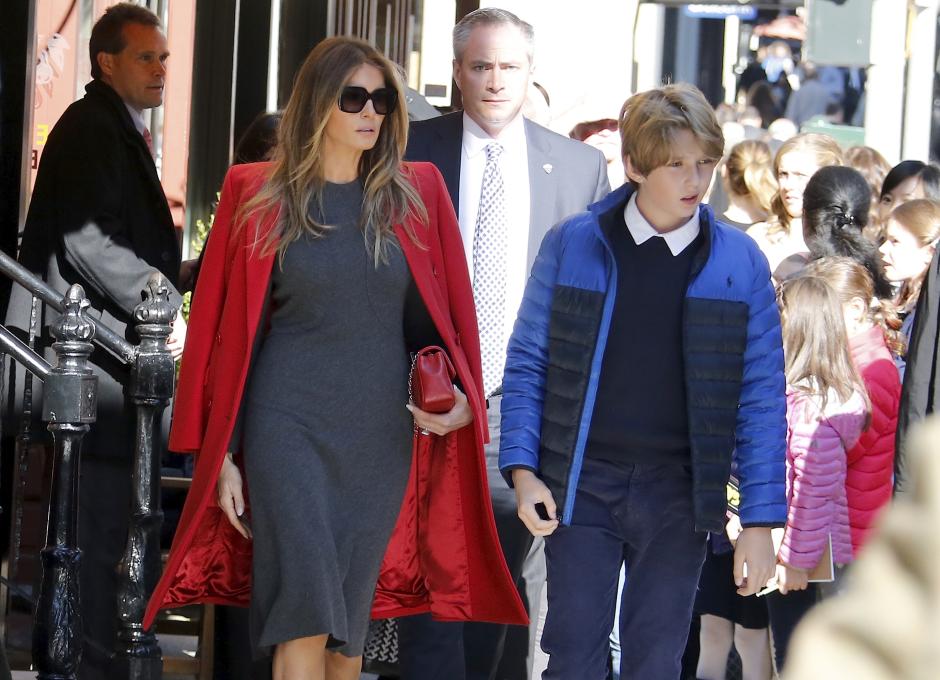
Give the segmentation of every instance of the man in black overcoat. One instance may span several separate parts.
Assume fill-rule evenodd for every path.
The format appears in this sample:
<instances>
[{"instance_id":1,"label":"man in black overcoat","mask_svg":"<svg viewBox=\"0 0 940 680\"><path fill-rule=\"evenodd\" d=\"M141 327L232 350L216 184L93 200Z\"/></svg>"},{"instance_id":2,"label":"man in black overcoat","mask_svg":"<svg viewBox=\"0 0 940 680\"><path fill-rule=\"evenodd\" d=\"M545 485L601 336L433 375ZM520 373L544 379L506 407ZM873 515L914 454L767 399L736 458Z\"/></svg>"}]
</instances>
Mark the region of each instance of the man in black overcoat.
<instances>
[{"instance_id":1,"label":"man in black overcoat","mask_svg":"<svg viewBox=\"0 0 940 680\"><path fill-rule=\"evenodd\" d=\"M50 133L42 154L21 243L19 261L62 293L74 282L82 285L91 305L88 313L136 345L133 315L149 277L159 270L171 285L171 303L182 302L176 289L180 266L180 245L152 155L152 138L144 123L143 110L162 105L168 49L158 18L143 7L123 2L108 9L92 30L89 46L93 77L83 98L68 107ZM135 413L123 391L130 369L97 345L91 358L99 380L97 421L83 440L79 511L79 546L82 550L81 590L85 637L95 644L85 644L79 677L83 680L112 678L108 655L114 649L117 626L116 567L124 551L129 521ZM30 331L32 298L23 288L14 286L5 324L25 337ZM51 359L49 328L59 313L40 304L32 324L38 347ZM182 350L186 325L178 318L168 345L177 357ZM34 392L33 413L38 416L42 397ZM21 395L22 368L18 368L17 391ZM31 428L39 436L46 434L40 423Z\"/></svg>"}]
</instances>

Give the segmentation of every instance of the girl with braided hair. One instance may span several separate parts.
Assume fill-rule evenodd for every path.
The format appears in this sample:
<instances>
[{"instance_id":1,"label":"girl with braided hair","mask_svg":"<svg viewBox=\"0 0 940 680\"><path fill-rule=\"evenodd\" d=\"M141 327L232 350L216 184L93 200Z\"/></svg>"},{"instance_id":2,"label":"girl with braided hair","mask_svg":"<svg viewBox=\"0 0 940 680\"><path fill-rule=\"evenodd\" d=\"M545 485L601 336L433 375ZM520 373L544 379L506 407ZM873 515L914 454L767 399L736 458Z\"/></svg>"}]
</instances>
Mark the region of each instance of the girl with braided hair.
<instances>
[{"instance_id":1,"label":"girl with braided hair","mask_svg":"<svg viewBox=\"0 0 940 680\"><path fill-rule=\"evenodd\" d=\"M898 288L894 301L903 320L901 331L909 342L912 337L918 303L924 281L935 255L936 245L940 235L940 202L926 199L915 199L900 205L891 212L885 224L885 239L879 250L886 276ZM899 358L897 363L903 377L906 365L904 359Z\"/></svg>"}]
</instances>

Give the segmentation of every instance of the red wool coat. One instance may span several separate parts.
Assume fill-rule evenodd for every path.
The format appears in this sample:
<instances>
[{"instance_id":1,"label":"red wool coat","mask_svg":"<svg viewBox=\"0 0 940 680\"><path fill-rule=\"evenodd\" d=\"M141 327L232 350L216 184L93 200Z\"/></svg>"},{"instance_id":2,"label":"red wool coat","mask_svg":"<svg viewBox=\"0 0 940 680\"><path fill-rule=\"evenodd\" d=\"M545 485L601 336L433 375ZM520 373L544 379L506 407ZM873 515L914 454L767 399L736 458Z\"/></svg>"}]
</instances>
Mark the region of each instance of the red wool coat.
<instances>
[{"instance_id":1,"label":"red wool coat","mask_svg":"<svg viewBox=\"0 0 940 680\"><path fill-rule=\"evenodd\" d=\"M526 624L526 612L503 559L493 519L482 447L488 437L476 319L461 236L444 182L433 164L405 163L404 168L421 195L429 215L429 227L413 219L410 225L424 246L415 245L401 224L394 229L420 294L465 387L475 422L444 437L415 435L412 470L399 518L385 555L373 605L374 619L428 612L441 620L468 620ZM233 235L234 210L255 193L269 172L269 163L233 166L226 178L198 284L182 362L169 444L173 451L198 453L192 482L163 576L153 593L144 620L144 628L150 628L159 609L197 602L248 605L251 579L251 543L235 532L217 505L216 482L228 446L248 373L251 349L259 325L274 257L263 257L253 244L255 233L266 234L274 222L274 215L257 216Z\"/></svg>"},{"instance_id":2,"label":"red wool coat","mask_svg":"<svg viewBox=\"0 0 940 680\"><path fill-rule=\"evenodd\" d=\"M846 490L853 552L857 553L866 540L880 511L891 500L894 474L895 443L901 388L899 374L885 341L882 329L876 326L850 338L850 351L853 362L864 382L871 404L871 424L847 454Z\"/></svg>"}]
</instances>

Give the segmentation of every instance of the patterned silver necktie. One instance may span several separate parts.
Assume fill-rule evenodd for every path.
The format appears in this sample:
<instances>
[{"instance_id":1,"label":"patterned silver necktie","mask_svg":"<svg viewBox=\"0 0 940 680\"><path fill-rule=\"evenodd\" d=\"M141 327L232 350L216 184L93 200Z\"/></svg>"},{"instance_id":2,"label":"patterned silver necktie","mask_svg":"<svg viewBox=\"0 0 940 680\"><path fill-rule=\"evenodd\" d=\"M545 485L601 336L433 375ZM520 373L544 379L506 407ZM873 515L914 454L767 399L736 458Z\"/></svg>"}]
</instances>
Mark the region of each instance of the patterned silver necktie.
<instances>
[{"instance_id":1,"label":"patterned silver necktie","mask_svg":"<svg viewBox=\"0 0 940 680\"><path fill-rule=\"evenodd\" d=\"M499 162L503 147L494 141L486 147L486 163L483 176L481 194L473 244L473 292L480 334L484 389L485 394L489 395L501 384L505 360L505 332L506 270L508 235L504 184Z\"/></svg>"}]
</instances>

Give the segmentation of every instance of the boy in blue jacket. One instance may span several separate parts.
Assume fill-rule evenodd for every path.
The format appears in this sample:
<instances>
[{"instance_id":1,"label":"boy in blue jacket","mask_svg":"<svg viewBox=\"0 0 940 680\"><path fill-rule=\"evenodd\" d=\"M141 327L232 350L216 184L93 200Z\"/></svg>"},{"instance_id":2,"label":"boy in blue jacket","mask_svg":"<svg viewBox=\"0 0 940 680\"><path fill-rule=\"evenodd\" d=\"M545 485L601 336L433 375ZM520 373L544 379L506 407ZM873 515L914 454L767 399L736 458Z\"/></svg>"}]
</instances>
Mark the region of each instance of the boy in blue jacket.
<instances>
[{"instance_id":1,"label":"boy in blue jacket","mask_svg":"<svg viewBox=\"0 0 940 680\"><path fill-rule=\"evenodd\" d=\"M541 645L551 658L543 679L592 680L605 678L620 566L625 562L628 576L621 609L621 677L665 680L678 677L708 532L723 530L727 484L734 455L740 480L742 532L735 547L734 576L740 595L753 595L773 576L775 559L769 528L785 524L785 385L780 324L767 261L750 237L717 221L702 201L723 148L722 132L705 97L693 86L677 84L635 95L624 106L619 125L628 184L552 229L541 244L509 344L503 387L500 468L516 492L519 516L533 534L546 536L549 608Z\"/></svg>"}]
</instances>

